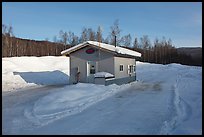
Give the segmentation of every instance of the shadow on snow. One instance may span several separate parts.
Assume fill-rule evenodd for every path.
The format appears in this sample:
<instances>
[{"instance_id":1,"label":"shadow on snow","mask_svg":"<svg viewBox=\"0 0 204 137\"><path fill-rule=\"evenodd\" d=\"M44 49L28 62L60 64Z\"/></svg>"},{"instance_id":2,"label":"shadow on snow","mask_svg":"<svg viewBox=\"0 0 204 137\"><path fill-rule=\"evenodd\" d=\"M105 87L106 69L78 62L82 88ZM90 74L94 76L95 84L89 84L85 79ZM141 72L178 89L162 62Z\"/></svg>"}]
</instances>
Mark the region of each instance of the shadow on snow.
<instances>
[{"instance_id":1,"label":"shadow on snow","mask_svg":"<svg viewBox=\"0 0 204 137\"><path fill-rule=\"evenodd\" d=\"M28 83L33 83L39 85L61 85L68 84L69 78L70 77L66 74L58 70L54 70L56 71L50 71L34 72L13 72L14 75L19 75Z\"/></svg>"}]
</instances>

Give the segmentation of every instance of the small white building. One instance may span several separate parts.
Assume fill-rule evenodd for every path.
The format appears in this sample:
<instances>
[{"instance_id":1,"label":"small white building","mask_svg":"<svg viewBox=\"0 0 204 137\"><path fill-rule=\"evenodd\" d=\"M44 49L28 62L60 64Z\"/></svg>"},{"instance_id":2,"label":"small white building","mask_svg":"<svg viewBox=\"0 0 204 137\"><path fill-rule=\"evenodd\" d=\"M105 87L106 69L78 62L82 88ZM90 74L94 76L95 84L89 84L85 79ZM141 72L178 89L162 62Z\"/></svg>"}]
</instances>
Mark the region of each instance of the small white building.
<instances>
[{"instance_id":1,"label":"small white building","mask_svg":"<svg viewBox=\"0 0 204 137\"><path fill-rule=\"evenodd\" d=\"M131 82L136 80L136 58L141 57L141 53L121 47L116 46L103 43L101 43L94 41L87 41L82 43L61 52L62 55L65 55L70 57L70 84L73 84L79 82L85 83L89 83L102 84L107 85L115 83L118 84L123 84Z\"/></svg>"}]
</instances>

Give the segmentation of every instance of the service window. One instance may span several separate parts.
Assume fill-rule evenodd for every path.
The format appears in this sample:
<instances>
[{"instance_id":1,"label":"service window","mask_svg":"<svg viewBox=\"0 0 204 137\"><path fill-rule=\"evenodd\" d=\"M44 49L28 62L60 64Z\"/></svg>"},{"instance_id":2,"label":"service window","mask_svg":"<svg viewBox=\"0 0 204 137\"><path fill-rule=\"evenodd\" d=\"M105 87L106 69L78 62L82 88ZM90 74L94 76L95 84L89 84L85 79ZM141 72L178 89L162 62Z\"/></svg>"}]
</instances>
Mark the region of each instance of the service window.
<instances>
[{"instance_id":1,"label":"service window","mask_svg":"<svg viewBox=\"0 0 204 137\"><path fill-rule=\"evenodd\" d=\"M124 69L123 65L120 65L119 68L120 71L123 71L123 67Z\"/></svg>"},{"instance_id":2,"label":"service window","mask_svg":"<svg viewBox=\"0 0 204 137\"><path fill-rule=\"evenodd\" d=\"M91 65L90 72L90 74L95 74L95 66L93 65Z\"/></svg>"}]
</instances>

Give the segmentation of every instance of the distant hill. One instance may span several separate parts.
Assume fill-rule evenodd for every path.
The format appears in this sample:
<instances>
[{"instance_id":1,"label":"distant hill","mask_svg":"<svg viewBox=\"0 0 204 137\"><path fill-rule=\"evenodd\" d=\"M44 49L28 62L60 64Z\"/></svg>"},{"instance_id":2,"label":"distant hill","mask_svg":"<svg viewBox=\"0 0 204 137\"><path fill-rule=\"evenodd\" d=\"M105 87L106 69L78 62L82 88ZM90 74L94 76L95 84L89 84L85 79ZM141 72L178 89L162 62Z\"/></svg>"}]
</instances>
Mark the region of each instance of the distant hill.
<instances>
[{"instance_id":1,"label":"distant hill","mask_svg":"<svg viewBox=\"0 0 204 137\"><path fill-rule=\"evenodd\" d=\"M192 58L202 58L202 48L200 47L184 47L180 48L177 48L178 53L184 53L188 55L191 55Z\"/></svg>"},{"instance_id":2,"label":"distant hill","mask_svg":"<svg viewBox=\"0 0 204 137\"><path fill-rule=\"evenodd\" d=\"M69 45L64 46L63 44L46 41L39 41L27 39L25 39L14 37L6 36L2 34L2 57L7 57L24 56L61 56L61 51L70 47Z\"/></svg>"},{"instance_id":3,"label":"distant hill","mask_svg":"<svg viewBox=\"0 0 204 137\"><path fill-rule=\"evenodd\" d=\"M187 59L184 59L189 61L185 62L185 64L200 66L202 66L202 48L200 47L183 47L181 48L177 48L177 52L180 56L181 55Z\"/></svg>"}]
</instances>

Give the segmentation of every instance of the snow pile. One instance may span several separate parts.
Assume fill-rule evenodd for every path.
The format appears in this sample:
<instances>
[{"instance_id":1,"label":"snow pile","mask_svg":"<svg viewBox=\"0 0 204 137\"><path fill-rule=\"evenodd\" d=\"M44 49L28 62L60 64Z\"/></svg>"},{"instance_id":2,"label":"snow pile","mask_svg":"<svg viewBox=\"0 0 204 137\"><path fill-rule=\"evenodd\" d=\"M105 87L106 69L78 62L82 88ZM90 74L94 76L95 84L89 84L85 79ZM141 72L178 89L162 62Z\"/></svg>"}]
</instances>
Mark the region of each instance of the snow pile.
<instances>
[{"instance_id":1,"label":"snow pile","mask_svg":"<svg viewBox=\"0 0 204 137\"><path fill-rule=\"evenodd\" d=\"M69 58L67 57L55 57L51 56L47 57L28 57L24 56L26 57L20 57L2 58L2 91L10 91L22 88L36 86L47 85L60 84L64 84L68 83L69 69Z\"/></svg>"},{"instance_id":2,"label":"snow pile","mask_svg":"<svg viewBox=\"0 0 204 137\"><path fill-rule=\"evenodd\" d=\"M97 78L105 78L103 77L108 78L114 77L114 75L110 73L106 72L98 72L94 74L94 77Z\"/></svg>"}]
</instances>

